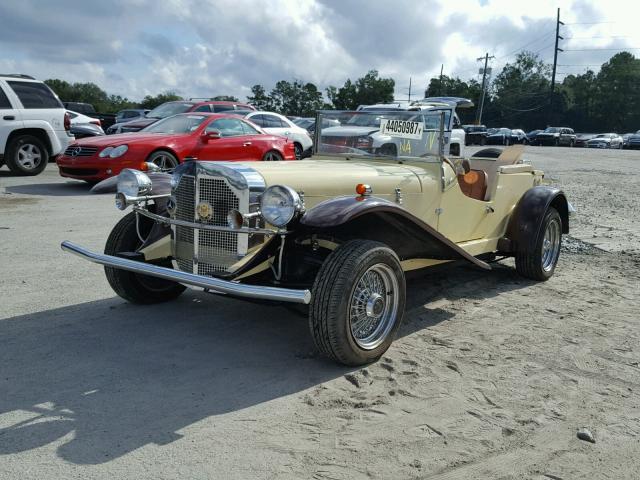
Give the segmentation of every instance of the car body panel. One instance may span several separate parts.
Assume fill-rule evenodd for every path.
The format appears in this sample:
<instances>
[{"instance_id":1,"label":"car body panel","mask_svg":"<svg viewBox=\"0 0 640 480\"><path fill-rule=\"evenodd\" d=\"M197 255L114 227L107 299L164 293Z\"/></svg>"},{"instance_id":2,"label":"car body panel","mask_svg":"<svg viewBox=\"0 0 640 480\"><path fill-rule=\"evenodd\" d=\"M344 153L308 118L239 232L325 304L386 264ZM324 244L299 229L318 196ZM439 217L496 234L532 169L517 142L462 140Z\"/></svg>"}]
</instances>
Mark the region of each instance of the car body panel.
<instances>
[{"instance_id":1,"label":"car body panel","mask_svg":"<svg viewBox=\"0 0 640 480\"><path fill-rule=\"evenodd\" d=\"M235 161L246 160L253 161L260 160L268 150L277 150L286 160L294 160L291 151L293 146L287 147L288 140L282 137L261 133L253 135L223 136L216 139L208 139L204 134L206 129L220 119L230 118L239 121L236 116L226 114L196 113L179 115L194 115L206 117L197 129L189 133L169 134L144 132L117 134L107 136L88 138L73 143L57 160L61 176L92 181L101 180L116 175L124 168L134 168L139 169L153 152L161 150L171 152L180 162L189 157L204 160L212 160ZM119 158L99 157L100 152L108 147L114 147L127 144L129 150ZM94 149L92 154L78 154L73 157L71 149L76 147Z\"/></svg>"}]
</instances>

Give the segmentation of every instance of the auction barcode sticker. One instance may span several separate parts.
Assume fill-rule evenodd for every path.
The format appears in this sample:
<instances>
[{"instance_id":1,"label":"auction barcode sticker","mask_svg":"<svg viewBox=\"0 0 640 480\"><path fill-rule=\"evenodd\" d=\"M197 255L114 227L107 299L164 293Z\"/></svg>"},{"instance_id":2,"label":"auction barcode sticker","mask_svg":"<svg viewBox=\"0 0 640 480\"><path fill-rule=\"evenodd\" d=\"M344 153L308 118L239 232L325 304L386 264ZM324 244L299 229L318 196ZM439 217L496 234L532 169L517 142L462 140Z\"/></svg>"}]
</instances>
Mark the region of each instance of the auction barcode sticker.
<instances>
[{"instance_id":1,"label":"auction barcode sticker","mask_svg":"<svg viewBox=\"0 0 640 480\"><path fill-rule=\"evenodd\" d=\"M384 135L388 135L394 137L418 140L422 138L424 127L424 122L418 122L402 120L386 119L381 119L381 133Z\"/></svg>"}]
</instances>

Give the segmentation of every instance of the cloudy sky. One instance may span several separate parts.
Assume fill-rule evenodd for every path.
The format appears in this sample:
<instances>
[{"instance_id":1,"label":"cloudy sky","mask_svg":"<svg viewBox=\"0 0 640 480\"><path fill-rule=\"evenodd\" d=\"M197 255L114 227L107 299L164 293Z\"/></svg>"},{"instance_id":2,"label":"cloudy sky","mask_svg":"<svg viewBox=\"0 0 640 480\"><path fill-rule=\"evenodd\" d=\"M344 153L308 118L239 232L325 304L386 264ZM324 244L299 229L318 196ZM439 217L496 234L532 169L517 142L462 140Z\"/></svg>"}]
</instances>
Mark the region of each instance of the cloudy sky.
<instances>
[{"instance_id":1,"label":"cloudy sky","mask_svg":"<svg viewBox=\"0 0 640 480\"><path fill-rule=\"evenodd\" d=\"M0 72L25 72L40 79L58 78L73 82L94 82L110 93L135 99L169 90L189 98L230 94L244 99L258 82L270 90L276 81L297 79L314 82L320 87L343 84L348 77L354 79L373 69L396 80L396 98L406 98L411 76L414 96L422 92L430 77L439 74L442 63L446 75L458 75L465 79L479 76L477 58L488 52L496 57L491 63L496 72L523 48L536 52L545 60L552 61L557 6L561 8L564 53L559 54L559 78L570 72L579 73L590 67L595 68L622 47L640 57L640 3L628 0L527 1L511 0L123 0L94 1L2 0L0 7Z\"/></svg>"}]
</instances>

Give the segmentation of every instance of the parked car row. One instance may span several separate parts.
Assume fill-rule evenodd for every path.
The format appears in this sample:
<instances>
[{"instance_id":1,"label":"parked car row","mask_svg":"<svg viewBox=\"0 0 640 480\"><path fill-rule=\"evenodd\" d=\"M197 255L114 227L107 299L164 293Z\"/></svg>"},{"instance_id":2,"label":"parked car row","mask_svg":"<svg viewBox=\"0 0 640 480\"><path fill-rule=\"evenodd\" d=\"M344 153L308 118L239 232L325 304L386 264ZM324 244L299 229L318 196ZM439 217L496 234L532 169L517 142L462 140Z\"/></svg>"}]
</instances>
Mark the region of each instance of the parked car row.
<instances>
[{"instance_id":1,"label":"parked car row","mask_svg":"<svg viewBox=\"0 0 640 480\"><path fill-rule=\"evenodd\" d=\"M570 127L548 127L544 130L538 129L525 134L523 130L504 128L487 128L483 125L465 125L466 139L466 145L476 144L481 145L489 144L494 145L512 145L517 143L541 146L562 146L596 148L640 148L640 132L621 135L614 133L576 133Z\"/></svg>"}]
</instances>

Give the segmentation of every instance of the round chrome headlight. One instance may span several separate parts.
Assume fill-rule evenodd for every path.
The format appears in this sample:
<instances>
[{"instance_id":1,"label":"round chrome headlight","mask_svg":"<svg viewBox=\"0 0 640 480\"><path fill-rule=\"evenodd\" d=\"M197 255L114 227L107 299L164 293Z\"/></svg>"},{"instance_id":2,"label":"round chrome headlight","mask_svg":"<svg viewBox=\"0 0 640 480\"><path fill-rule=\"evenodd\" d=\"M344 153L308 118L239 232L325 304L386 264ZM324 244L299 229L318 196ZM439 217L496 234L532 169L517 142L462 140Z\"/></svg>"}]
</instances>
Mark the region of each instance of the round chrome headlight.
<instances>
[{"instance_id":1,"label":"round chrome headlight","mask_svg":"<svg viewBox=\"0 0 640 480\"><path fill-rule=\"evenodd\" d=\"M279 228L285 227L302 209L302 202L297 192L289 187L281 185L273 185L265 190L261 198L261 212L262 216L267 223Z\"/></svg>"},{"instance_id":2,"label":"round chrome headlight","mask_svg":"<svg viewBox=\"0 0 640 480\"><path fill-rule=\"evenodd\" d=\"M104 158L108 156L109 156L113 149L113 147L109 146L102 150L99 155L100 158Z\"/></svg>"},{"instance_id":3,"label":"round chrome headlight","mask_svg":"<svg viewBox=\"0 0 640 480\"><path fill-rule=\"evenodd\" d=\"M145 195L151 191L152 185L151 179L144 173L140 171L131 169L123 169L118 176L117 188L117 192L125 195L125 197L137 197Z\"/></svg>"},{"instance_id":4,"label":"round chrome headlight","mask_svg":"<svg viewBox=\"0 0 640 480\"><path fill-rule=\"evenodd\" d=\"M117 158L123 155L127 152L129 146L125 145L121 145L112 149L108 156L111 158Z\"/></svg>"}]
</instances>

